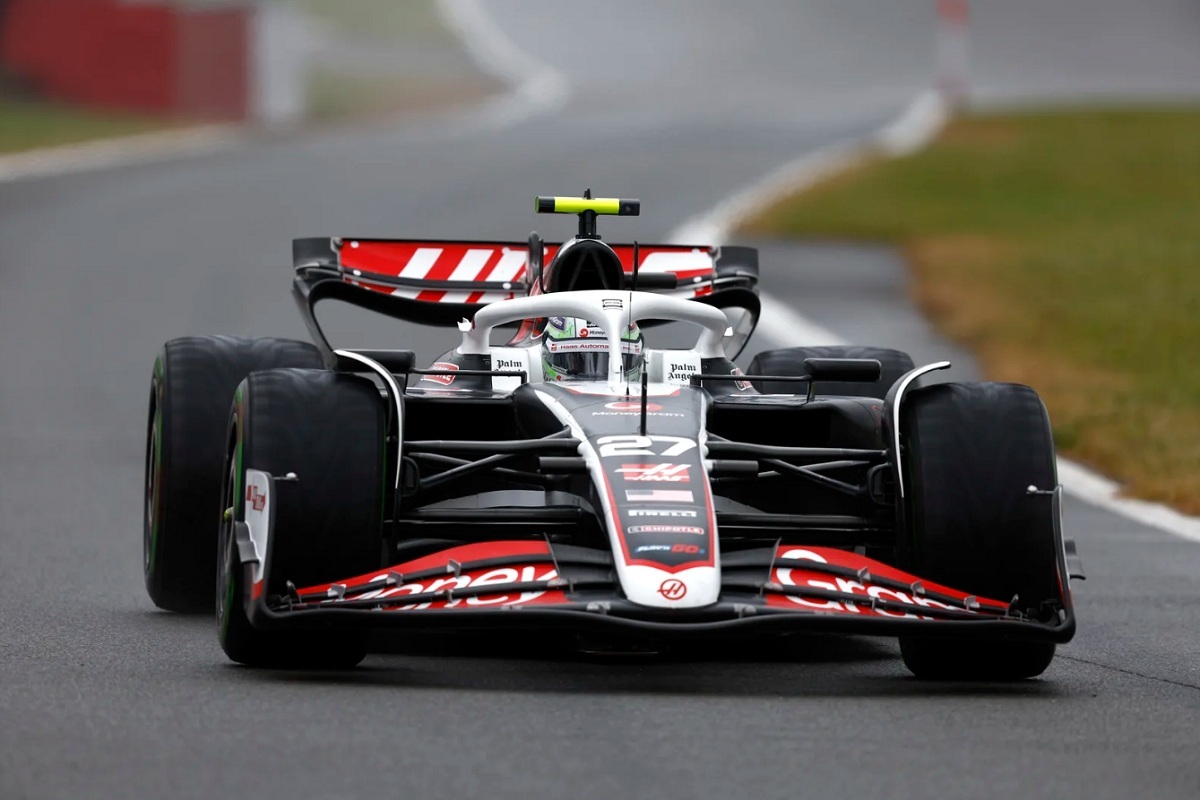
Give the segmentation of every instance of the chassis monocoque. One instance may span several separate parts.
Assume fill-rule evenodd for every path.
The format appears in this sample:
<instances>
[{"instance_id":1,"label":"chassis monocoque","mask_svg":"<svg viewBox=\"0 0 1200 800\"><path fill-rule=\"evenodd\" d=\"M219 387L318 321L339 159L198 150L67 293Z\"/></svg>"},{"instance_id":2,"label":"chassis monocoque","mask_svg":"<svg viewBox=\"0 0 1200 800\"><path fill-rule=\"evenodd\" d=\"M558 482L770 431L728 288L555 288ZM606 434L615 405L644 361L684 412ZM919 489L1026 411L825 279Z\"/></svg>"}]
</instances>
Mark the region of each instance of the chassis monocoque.
<instances>
[{"instance_id":1,"label":"chassis monocoque","mask_svg":"<svg viewBox=\"0 0 1200 800\"><path fill-rule=\"evenodd\" d=\"M155 366L148 426L145 555L147 586L156 604L175 611L211 607L215 572L220 640L231 659L256 666L347 667L364 658L369 630L379 628L514 628L571 631L657 646L678 638L807 631L899 636L905 663L920 677L1013 679L1040 674L1075 627L1052 442L1044 406L1028 386L989 383L918 386L919 378L949 364L914 367L906 354L879 348L793 348L759 353L745 374L731 361L748 333L731 308L757 318L756 269L729 269L710 248L709 292L696 292L681 270L641 280L656 293L632 288L644 263L635 244L630 268L594 235L595 214L631 208L630 201L562 201L581 218L580 236L561 246L544 270L539 239L507 283L403 278L417 253L407 249L389 278L340 256L360 240L323 240L339 258L313 257L313 240L298 241L295 292L317 344L198 336L167 343ZM430 366L419 369L409 350L333 350L321 332L312 307L327 295L423 322L448 312L426 308L446 298L472 318L457 325L461 342ZM582 317L603 328L613 370L603 381L545 382L540 366L540 329L554 316ZM625 383L619 341L631 323L684 322L699 330L694 347L646 351L642 382ZM491 345L493 329L512 323L521 328L505 346Z\"/></svg>"}]
</instances>

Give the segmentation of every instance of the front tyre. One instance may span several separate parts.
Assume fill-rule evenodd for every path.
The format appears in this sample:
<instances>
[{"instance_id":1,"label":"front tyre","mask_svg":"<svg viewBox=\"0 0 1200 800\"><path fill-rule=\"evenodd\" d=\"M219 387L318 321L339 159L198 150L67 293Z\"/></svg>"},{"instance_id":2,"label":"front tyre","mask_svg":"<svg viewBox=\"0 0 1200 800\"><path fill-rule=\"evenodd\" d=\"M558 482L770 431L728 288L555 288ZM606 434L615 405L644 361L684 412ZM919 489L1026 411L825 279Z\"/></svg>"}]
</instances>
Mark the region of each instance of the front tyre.
<instances>
[{"instance_id":1,"label":"front tyre","mask_svg":"<svg viewBox=\"0 0 1200 800\"><path fill-rule=\"evenodd\" d=\"M1016 596L1018 609L1035 616L1049 615L1060 596L1053 502L1048 495L1027 493L1028 486L1051 491L1057 484L1055 454L1049 419L1039 396L1028 386L1002 383L947 383L914 390L904 397L901 409L902 464L907 497L899 515L904 521L897 554L901 567L924 579L1005 602ZM900 644L904 663L920 679L1013 680L1037 676L1049 666L1056 648L1053 643L1003 639L968 640L901 637Z\"/></svg>"},{"instance_id":2,"label":"front tyre","mask_svg":"<svg viewBox=\"0 0 1200 800\"><path fill-rule=\"evenodd\" d=\"M289 581L299 588L367 573L381 565L386 423L384 403L375 385L365 378L332 372L290 369L253 373L238 388L230 420L223 499L225 513L220 532L218 556L218 636L223 649L232 661L258 667L325 669L353 667L367 655L366 632L328 629L266 630L253 627L246 613L247 588L233 533L235 521L246 521L246 469L255 469L280 477L294 472L296 481L276 481L271 503L272 527L265 595L283 594Z\"/></svg>"}]
</instances>

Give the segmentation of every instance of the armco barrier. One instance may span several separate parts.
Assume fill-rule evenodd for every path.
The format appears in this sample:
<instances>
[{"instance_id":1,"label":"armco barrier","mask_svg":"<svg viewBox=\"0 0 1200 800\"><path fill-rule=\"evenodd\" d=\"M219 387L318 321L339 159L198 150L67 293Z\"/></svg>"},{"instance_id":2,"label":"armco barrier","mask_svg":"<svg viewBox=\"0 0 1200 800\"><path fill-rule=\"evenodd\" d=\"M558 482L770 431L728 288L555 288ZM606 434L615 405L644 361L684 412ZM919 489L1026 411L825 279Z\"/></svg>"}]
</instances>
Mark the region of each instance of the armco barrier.
<instances>
[{"instance_id":1,"label":"armco barrier","mask_svg":"<svg viewBox=\"0 0 1200 800\"><path fill-rule=\"evenodd\" d=\"M246 3L199 6L124 0L3 0L3 16L0 20L0 65L43 96L100 108L142 111L209 120L243 120L247 117L249 73L248 41L251 10Z\"/></svg>"}]
</instances>

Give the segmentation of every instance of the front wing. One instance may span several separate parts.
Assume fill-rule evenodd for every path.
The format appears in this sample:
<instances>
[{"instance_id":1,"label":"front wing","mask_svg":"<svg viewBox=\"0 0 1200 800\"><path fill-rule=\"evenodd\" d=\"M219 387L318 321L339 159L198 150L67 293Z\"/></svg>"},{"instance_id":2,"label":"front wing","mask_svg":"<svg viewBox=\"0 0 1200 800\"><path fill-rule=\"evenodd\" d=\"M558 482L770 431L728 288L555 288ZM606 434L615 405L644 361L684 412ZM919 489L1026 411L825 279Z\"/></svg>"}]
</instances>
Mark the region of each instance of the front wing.
<instances>
[{"instance_id":1,"label":"front wing","mask_svg":"<svg viewBox=\"0 0 1200 800\"><path fill-rule=\"evenodd\" d=\"M876 560L842 549L783 544L728 553L721 557L722 587L719 603L696 609L649 608L625 600L617 583L610 554L599 549L553 544L543 538L467 543L334 583L297 588L289 583L284 594L267 593L273 519L269 501L234 527L247 590L243 599L250 622L258 628L325 628L330 627L471 629L476 628L551 628L571 630L631 629L681 637L712 634L798 631L855 633L868 635L977 636L1064 642L1073 637L1075 623L1061 530L1056 526L1059 583L1062 597L1034 619L1008 602L976 596L927 581ZM666 599L682 599L687 587L675 578L666 578L659 590ZM262 472L247 479L273 495L274 479Z\"/></svg>"}]
</instances>

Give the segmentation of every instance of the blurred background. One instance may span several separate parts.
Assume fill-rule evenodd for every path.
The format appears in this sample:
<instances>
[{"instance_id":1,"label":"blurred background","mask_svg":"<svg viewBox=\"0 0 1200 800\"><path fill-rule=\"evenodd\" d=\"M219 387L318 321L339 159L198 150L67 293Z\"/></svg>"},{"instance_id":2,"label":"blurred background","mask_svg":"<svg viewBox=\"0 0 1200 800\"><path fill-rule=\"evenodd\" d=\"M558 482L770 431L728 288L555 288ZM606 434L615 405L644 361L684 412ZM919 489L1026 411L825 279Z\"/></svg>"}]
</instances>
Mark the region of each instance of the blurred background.
<instances>
[{"instance_id":1,"label":"blurred background","mask_svg":"<svg viewBox=\"0 0 1200 800\"><path fill-rule=\"evenodd\" d=\"M140 556L147 393L155 353L172 337L211 333L308 338L289 295L291 238L321 236L523 240L534 227L550 242L572 235L574 219L535 217L535 194L640 197L642 217L601 220L606 240L650 242L713 236L759 247L766 313L740 364L764 349L814 342L813 335L909 350L917 362L952 359L951 378L1015 380L1033 385L1049 405L1059 452L1116 480L1122 493L1200 515L1200 0L47 0L0 0L0 670L0 798L394 794L398 787L479 797L716 797L812 795L1104 798L1200 796L1195 736L1200 680L1200 521L1113 509L1106 490L1067 497L1067 536L1077 539L1089 580L1075 587L1081 627L1042 679L1015 686L932 686L907 679L892 641L801 641L763 652L730 648L663 665L531 660L508 646L472 655L373 654L355 674L293 676L228 666L207 618L156 613L145 594ZM412 348L427 362L455 344L451 332L394 323L367 329L360 314L347 322L378 347ZM863 157L792 195L776 176L814 176L807 166L857 146ZM876 148L880 129L928 111L910 149Z\"/></svg>"},{"instance_id":2,"label":"blurred background","mask_svg":"<svg viewBox=\"0 0 1200 800\"><path fill-rule=\"evenodd\" d=\"M423 109L476 100L501 86L463 47L455 20L457 4L421 0L0 0L0 96L5 106L5 150L165 124L227 122L278 125ZM743 45L735 52L693 49L686 66L704 71L703 62L774 83L783 77L759 69L789 47L796 65L824 66L786 76L814 90L887 91L918 75L951 97L989 104L1035 99L1065 101L1196 97L1195 9L1190 0L1157 0L1145 14L1139 4L1080 1L993 3L963 0L901 0L892 4L852 3L834 15L829 1L796 5L805 27L773 29L760 23L773 14L739 16L709 7L692 22L697 40L709 45L713 21ZM583 24L625 35L608 40L603 71L614 79L661 84L661 67L638 75L639 13L647 33L672 32L655 45L672 56L689 53L672 40L689 26L657 26L674 15L685 20L688 5L664 0L641 10L618 1L614 13L587 18L567 5L556 12L537 3L511 4L501 1L478 5L513 27L518 44L527 30L547 53L567 55L576 36L571 27ZM855 31L846 48L830 48L818 37L839 35ZM870 66L885 61L897 72L887 77ZM689 94L699 97L712 88L692 82ZM852 49L870 43L874 54Z\"/></svg>"},{"instance_id":3,"label":"blurred background","mask_svg":"<svg viewBox=\"0 0 1200 800\"><path fill-rule=\"evenodd\" d=\"M4 0L0 5L0 88L5 109L3 149L9 150L168 125L226 122L273 126L409 110L477 99L494 87L451 42L431 0L392 2L385 0L278 0Z\"/></svg>"}]
</instances>

